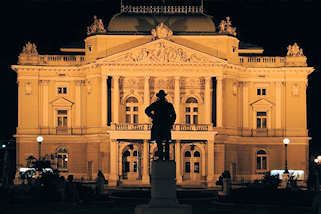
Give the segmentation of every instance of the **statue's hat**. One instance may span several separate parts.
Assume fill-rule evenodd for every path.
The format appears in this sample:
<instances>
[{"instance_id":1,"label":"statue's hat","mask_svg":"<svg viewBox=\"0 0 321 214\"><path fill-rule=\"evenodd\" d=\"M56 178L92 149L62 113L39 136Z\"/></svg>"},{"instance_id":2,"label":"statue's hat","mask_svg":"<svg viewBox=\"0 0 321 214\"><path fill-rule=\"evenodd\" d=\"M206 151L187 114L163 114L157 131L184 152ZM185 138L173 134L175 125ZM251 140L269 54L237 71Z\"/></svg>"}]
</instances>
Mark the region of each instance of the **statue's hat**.
<instances>
[{"instance_id":1,"label":"statue's hat","mask_svg":"<svg viewBox=\"0 0 321 214\"><path fill-rule=\"evenodd\" d=\"M167 97L167 95L164 90L160 90L156 95L156 97L160 98L164 98L166 95Z\"/></svg>"}]
</instances>

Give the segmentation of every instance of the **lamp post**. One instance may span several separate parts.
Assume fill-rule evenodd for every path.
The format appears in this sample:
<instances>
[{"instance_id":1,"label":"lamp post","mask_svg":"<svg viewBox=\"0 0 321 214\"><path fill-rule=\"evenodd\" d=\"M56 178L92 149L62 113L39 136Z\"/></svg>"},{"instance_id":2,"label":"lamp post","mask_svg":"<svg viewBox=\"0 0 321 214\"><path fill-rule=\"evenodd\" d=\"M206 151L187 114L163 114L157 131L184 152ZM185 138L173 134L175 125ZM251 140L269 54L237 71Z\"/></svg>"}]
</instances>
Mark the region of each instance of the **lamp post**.
<instances>
[{"instance_id":1,"label":"lamp post","mask_svg":"<svg viewBox=\"0 0 321 214\"><path fill-rule=\"evenodd\" d=\"M319 175L320 171L321 159L321 155L318 155L320 156L316 156L318 157L314 159L314 163L316 164L315 169L315 184L314 182L315 191L319 192L320 190L320 179L319 181L320 177Z\"/></svg>"},{"instance_id":2,"label":"lamp post","mask_svg":"<svg viewBox=\"0 0 321 214\"><path fill-rule=\"evenodd\" d=\"M284 138L283 141L283 143L285 147L285 169L284 174L289 174L288 167L288 157L286 156L288 156L287 152L288 154L287 149L289 142L290 144L290 139L286 138Z\"/></svg>"},{"instance_id":3,"label":"lamp post","mask_svg":"<svg viewBox=\"0 0 321 214\"><path fill-rule=\"evenodd\" d=\"M41 145L43 141L44 140L42 136L38 136L36 139L38 143L38 158L39 162L41 158Z\"/></svg>"}]
</instances>

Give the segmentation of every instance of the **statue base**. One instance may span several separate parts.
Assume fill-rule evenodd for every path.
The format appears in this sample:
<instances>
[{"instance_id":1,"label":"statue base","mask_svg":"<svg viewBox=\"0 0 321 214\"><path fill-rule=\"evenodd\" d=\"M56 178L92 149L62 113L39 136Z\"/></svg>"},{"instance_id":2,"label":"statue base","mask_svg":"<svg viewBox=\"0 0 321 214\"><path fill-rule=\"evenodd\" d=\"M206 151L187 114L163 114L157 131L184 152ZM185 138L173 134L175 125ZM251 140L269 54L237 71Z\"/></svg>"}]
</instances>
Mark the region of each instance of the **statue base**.
<instances>
[{"instance_id":1,"label":"statue base","mask_svg":"<svg viewBox=\"0 0 321 214\"><path fill-rule=\"evenodd\" d=\"M135 208L135 214L162 214L166 213L175 214L192 214L192 207L187 205L180 205L177 200L176 195L176 166L174 161L168 161L158 160L152 162L151 192L151 199L148 205L140 205Z\"/></svg>"}]
</instances>

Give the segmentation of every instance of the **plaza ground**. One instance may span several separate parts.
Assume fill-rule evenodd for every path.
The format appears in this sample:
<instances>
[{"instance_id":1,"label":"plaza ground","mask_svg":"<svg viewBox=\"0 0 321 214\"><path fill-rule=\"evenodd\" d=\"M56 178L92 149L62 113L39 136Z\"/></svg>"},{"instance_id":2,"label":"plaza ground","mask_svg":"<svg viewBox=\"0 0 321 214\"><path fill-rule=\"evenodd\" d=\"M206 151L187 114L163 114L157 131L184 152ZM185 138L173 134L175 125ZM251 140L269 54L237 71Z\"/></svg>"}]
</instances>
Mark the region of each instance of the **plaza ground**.
<instances>
[{"instance_id":1,"label":"plaza ground","mask_svg":"<svg viewBox=\"0 0 321 214\"><path fill-rule=\"evenodd\" d=\"M183 204L190 204L193 208L193 214L208 214L206 213L232 214L236 213L241 214L275 214L279 213L304 214L312 213L312 201L314 193L305 191L291 192L287 192L280 190L268 193L264 191L258 191L251 194L245 191L233 192L235 197L224 201L217 199L217 191L209 190L192 189L190 190L178 191L178 200ZM97 200L93 200L76 204L65 202L53 202L41 201L23 200L13 201L1 204L3 214L20 213L69 214L78 213L82 214L91 213L126 214L134 214L135 205L148 203L150 193L147 189L143 190L139 189L123 189L110 191L103 199ZM257 195L261 195L261 201L258 199Z\"/></svg>"}]
</instances>

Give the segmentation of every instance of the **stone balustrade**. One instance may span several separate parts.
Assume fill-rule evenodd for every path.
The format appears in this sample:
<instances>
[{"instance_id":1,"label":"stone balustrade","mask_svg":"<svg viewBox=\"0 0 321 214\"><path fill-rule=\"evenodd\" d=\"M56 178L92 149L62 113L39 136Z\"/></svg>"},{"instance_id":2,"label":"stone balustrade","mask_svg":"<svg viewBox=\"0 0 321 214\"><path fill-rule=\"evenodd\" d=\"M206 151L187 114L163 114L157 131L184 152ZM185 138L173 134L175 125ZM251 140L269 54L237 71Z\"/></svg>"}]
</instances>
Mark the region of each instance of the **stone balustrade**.
<instances>
[{"instance_id":1,"label":"stone balustrade","mask_svg":"<svg viewBox=\"0 0 321 214\"><path fill-rule=\"evenodd\" d=\"M75 55L21 55L20 54L18 63L22 65L40 65L67 66L75 66L84 64L85 60L85 56Z\"/></svg>"},{"instance_id":2,"label":"stone balustrade","mask_svg":"<svg viewBox=\"0 0 321 214\"><path fill-rule=\"evenodd\" d=\"M122 123L120 124L114 124L112 125L112 129L118 131L150 131L152 125L150 124L130 124ZM210 131L211 129L211 125L203 124L175 124L172 130L175 131Z\"/></svg>"},{"instance_id":3,"label":"stone balustrade","mask_svg":"<svg viewBox=\"0 0 321 214\"><path fill-rule=\"evenodd\" d=\"M254 56L256 57L240 57L240 64L246 67L278 67L285 66L286 58L284 57L261 57Z\"/></svg>"}]
</instances>

